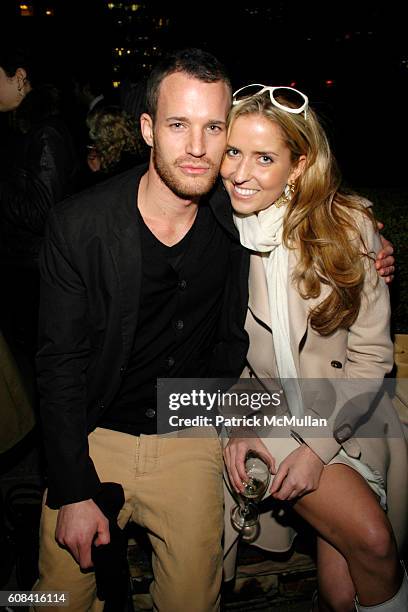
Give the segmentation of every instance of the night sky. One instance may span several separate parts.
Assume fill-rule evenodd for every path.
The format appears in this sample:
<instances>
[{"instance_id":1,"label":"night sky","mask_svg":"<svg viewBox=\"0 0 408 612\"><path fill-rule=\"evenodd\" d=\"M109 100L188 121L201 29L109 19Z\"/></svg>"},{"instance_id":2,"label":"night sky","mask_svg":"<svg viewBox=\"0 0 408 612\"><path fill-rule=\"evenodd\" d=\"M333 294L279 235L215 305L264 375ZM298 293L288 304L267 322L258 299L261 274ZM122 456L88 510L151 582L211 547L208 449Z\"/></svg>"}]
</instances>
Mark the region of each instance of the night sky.
<instances>
[{"instance_id":1,"label":"night sky","mask_svg":"<svg viewBox=\"0 0 408 612\"><path fill-rule=\"evenodd\" d=\"M161 49L197 46L211 51L225 63L237 88L249 82L262 82L268 84L293 84L309 95L312 104L323 117L345 177L355 186L372 184L404 185L406 173L404 151L408 135L407 117L408 47L401 3L356 1L330 2L242 2L220 2L146 2L152 11L167 16L169 24L160 35ZM43 64L55 78L64 81L74 64L95 62L110 71L112 63L112 49L118 42L118 34L104 0L69 1L59 0L47 2L56 7L55 18L16 18L16 3L11 0L0 0L1 30L10 34L12 39L30 43L35 51L45 58ZM46 6L47 0L38 0L34 4Z\"/></svg>"}]
</instances>

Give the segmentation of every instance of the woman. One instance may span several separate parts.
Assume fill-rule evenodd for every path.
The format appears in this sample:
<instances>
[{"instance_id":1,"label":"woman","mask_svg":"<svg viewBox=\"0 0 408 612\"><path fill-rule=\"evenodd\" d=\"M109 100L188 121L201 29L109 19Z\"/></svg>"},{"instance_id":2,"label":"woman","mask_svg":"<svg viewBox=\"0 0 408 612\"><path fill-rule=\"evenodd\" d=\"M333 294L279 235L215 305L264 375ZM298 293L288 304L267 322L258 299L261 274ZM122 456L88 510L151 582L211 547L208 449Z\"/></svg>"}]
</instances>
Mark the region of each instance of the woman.
<instances>
[{"instance_id":1,"label":"woman","mask_svg":"<svg viewBox=\"0 0 408 612\"><path fill-rule=\"evenodd\" d=\"M102 180L129 169L143 161L143 149L141 136L137 121L120 108L113 106L108 106L91 113L87 120L89 134L93 144L87 159L89 168L95 173L99 173Z\"/></svg>"},{"instance_id":2,"label":"woman","mask_svg":"<svg viewBox=\"0 0 408 612\"><path fill-rule=\"evenodd\" d=\"M385 283L376 277L372 255L378 250L379 243L374 221L366 200L340 192L338 178L326 136L305 95L290 88L275 88L255 85L236 91L229 119L228 143L221 173L234 209L234 218L242 244L251 250L250 299L246 326L250 337L248 360L251 373L260 378L303 379L373 379L367 394L375 393L380 381L393 365L392 344L389 335L389 297ZM358 439L352 437L352 426L348 427L331 431L331 437L312 438L297 427L290 438L247 437L236 430L225 448L225 460L231 484L237 492L242 491L245 474L243 462L247 451L254 448L270 465L274 477L270 492L274 500L289 501L298 514L314 528L318 535L318 611L354 611L354 599L359 610L397 611L408 608L408 579L402 575L391 519L398 540L403 540L406 518L406 475L407 449L403 436L394 438ZM309 410L300 383L293 386L287 401L290 413L298 418ZM258 544L275 549L273 519L264 516ZM230 546L231 534L227 519L226 548ZM230 496L226 501L227 513L233 502ZM398 427L391 408L389 419ZM389 505L388 516L382 509Z\"/></svg>"}]
</instances>

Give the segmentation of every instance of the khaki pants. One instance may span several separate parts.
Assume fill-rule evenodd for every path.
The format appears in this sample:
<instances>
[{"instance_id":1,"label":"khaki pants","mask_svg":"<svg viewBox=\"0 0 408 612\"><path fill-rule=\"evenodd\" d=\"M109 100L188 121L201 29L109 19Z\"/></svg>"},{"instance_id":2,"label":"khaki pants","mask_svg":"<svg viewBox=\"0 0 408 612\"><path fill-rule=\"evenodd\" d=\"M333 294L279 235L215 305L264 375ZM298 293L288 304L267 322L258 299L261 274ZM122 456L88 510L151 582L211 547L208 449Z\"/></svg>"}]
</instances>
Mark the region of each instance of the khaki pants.
<instances>
[{"instance_id":1,"label":"khaki pants","mask_svg":"<svg viewBox=\"0 0 408 612\"><path fill-rule=\"evenodd\" d=\"M139 437L99 428L89 435L89 451L101 481L121 483L125 493L125 503L117 520L122 529L130 519L146 528L152 545L154 581L151 588L154 609L163 612L208 612L219 610L219 593L222 575L222 554L221 543L223 524L222 455L220 443L213 429L208 437L146 436ZM40 528L39 580L33 590L64 590L70 593L69 611L75 612L98 611L103 609L103 603L96 599L94 573L83 573L68 551L61 548L55 540L55 530L58 511L44 505Z\"/></svg>"}]
</instances>

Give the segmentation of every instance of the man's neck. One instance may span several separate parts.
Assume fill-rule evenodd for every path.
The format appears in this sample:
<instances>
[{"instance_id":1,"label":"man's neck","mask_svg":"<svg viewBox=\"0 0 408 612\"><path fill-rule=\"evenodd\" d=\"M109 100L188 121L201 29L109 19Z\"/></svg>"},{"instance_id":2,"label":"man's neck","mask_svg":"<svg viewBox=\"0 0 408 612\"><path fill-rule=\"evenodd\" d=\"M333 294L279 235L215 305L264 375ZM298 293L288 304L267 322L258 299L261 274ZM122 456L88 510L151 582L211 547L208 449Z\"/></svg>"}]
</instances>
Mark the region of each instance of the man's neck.
<instances>
[{"instance_id":1,"label":"man's neck","mask_svg":"<svg viewBox=\"0 0 408 612\"><path fill-rule=\"evenodd\" d=\"M151 161L147 173L143 175L139 184L138 199L137 205L145 223L156 237L162 242L168 246L172 246L181 240L193 225L198 209L198 201L188 200L179 197L170 190L160 178Z\"/></svg>"}]
</instances>

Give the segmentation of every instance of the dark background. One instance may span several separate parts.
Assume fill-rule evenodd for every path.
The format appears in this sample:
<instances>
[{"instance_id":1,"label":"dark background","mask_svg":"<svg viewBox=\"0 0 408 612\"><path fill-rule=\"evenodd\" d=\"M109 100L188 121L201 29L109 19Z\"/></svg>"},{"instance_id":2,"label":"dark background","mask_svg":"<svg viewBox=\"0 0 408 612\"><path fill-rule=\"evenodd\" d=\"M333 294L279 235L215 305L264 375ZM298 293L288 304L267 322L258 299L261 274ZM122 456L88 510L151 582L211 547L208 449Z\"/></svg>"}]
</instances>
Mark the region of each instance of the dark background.
<instances>
[{"instance_id":1,"label":"dark background","mask_svg":"<svg viewBox=\"0 0 408 612\"><path fill-rule=\"evenodd\" d=\"M34 0L25 3L12 0L0 0L1 34L20 44L30 43L48 79L69 90L71 73L78 65L95 73L102 73L109 85L123 83L126 78L136 81L146 75L165 49L193 46L202 47L212 52L226 64L236 88L251 82L293 85L305 92L324 120L346 181L353 186L404 186L406 173L405 146L408 134L407 113L408 48L401 3L357 1L329 2L228 2L143 2L95 0ZM25 12L32 16L20 16Z\"/></svg>"}]
</instances>

